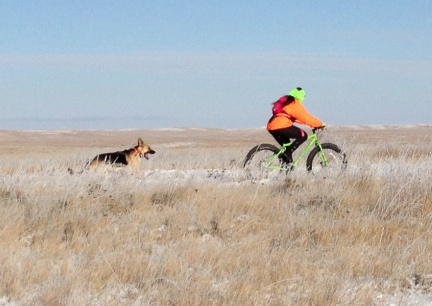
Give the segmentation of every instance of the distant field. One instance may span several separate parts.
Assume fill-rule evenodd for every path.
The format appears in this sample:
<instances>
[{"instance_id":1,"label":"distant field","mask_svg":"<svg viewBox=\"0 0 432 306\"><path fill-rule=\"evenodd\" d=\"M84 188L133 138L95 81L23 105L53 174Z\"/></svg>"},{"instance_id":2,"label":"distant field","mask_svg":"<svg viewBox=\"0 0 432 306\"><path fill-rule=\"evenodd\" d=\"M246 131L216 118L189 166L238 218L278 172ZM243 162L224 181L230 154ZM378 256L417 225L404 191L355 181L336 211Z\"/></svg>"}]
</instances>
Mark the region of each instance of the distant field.
<instances>
[{"instance_id":1,"label":"distant field","mask_svg":"<svg viewBox=\"0 0 432 306\"><path fill-rule=\"evenodd\" d=\"M432 126L370 126L330 127L322 139L341 145L348 157L348 170L338 178L318 179L306 173L303 165L287 177L282 175L271 182L250 182L240 166L250 147L262 142L276 143L264 129L225 130L221 129L182 128L150 130L100 131L0 131L0 265L0 305L430 305L432 301L432 173ZM116 170L87 171L79 175L69 175L67 169L81 170L86 161L99 153L122 150L134 146L139 136L157 152L147 160L143 160L138 171Z\"/></svg>"}]
</instances>

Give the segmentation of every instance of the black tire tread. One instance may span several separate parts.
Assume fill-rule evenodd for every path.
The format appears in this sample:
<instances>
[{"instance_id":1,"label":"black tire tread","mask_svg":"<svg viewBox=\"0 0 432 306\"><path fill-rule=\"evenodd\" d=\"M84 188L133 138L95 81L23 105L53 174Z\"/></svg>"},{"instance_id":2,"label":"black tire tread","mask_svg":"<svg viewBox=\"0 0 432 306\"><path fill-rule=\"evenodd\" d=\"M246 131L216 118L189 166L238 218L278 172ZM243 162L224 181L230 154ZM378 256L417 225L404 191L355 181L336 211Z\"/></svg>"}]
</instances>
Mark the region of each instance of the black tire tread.
<instances>
[{"instance_id":1,"label":"black tire tread","mask_svg":"<svg viewBox=\"0 0 432 306\"><path fill-rule=\"evenodd\" d=\"M262 143L262 144L257 145L250 150L247 154L243 164L243 168L244 166L245 168L248 163L253 157L256 152L266 150L272 151L275 155L276 154L279 152L279 148L278 148L274 145L266 143Z\"/></svg>"},{"instance_id":2,"label":"black tire tread","mask_svg":"<svg viewBox=\"0 0 432 306\"><path fill-rule=\"evenodd\" d=\"M343 164L346 168L347 161L345 153L343 153L341 149L335 144L331 143L322 143L321 146L323 149L332 150L339 154L341 154L343 159ZM315 148L311 150L307 158L306 165L307 171L312 171L312 164L315 157L320 151L319 147L315 147Z\"/></svg>"}]
</instances>

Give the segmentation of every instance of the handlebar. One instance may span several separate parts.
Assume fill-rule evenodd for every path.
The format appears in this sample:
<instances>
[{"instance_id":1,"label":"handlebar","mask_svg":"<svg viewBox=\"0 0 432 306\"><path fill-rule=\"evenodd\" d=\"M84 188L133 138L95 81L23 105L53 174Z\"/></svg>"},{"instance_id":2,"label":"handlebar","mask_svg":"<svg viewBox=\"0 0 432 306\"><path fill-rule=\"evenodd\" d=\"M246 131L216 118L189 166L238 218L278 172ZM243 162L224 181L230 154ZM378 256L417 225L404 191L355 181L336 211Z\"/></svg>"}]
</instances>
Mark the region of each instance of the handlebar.
<instances>
[{"instance_id":1,"label":"handlebar","mask_svg":"<svg viewBox=\"0 0 432 306\"><path fill-rule=\"evenodd\" d=\"M312 129L312 133L315 134L317 130L323 130L327 127L325 126L321 126L323 127L313 128Z\"/></svg>"}]
</instances>

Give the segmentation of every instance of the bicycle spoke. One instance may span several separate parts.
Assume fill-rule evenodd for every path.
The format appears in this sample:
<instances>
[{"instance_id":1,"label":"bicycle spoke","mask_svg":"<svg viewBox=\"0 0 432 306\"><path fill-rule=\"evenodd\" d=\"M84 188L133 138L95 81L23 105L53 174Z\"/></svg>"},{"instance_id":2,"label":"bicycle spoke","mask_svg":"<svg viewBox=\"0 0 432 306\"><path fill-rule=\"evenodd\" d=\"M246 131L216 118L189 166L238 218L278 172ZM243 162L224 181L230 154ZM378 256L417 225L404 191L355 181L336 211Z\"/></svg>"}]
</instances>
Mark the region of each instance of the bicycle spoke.
<instances>
[{"instance_id":1,"label":"bicycle spoke","mask_svg":"<svg viewBox=\"0 0 432 306\"><path fill-rule=\"evenodd\" d=\"M255 147L255 151L251 151L248 155L248 159L245 163L245 170L248 178L254 181L270 180L274 179L280 175L282 171L287 171L286 166L275 154L276 148L271 148L264 146L256 148Z\"/></svg>"},{"instance_id":2,"label":"bicycle spoke","mask_svg":"<svg viewBox=\"0 0 432 306\"><path fill-rule=\"evenodd\" d=\"M341 150L335 146L330 146L326 145L328 146L323 146L323 151L317 151L315 155L311 158L309 167L311 171L315 176L320 177L335 177L341 174L343 170L345 170L347 164L345 154L339 151Z\"/></svg>"}]
</instances>

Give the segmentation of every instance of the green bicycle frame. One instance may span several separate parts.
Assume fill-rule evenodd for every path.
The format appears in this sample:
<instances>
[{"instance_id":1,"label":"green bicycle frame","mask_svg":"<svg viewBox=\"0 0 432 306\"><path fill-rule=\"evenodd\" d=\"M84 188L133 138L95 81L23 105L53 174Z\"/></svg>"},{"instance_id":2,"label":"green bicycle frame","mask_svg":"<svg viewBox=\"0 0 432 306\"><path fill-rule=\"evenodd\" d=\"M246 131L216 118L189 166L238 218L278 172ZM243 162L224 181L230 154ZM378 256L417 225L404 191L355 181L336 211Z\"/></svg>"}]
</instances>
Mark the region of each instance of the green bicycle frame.
<instances>
[{"instance_id":1,"label":"green bicycle frame","mask_svg":"<svg viewBox=\"0 0 432 306\"><path fill-rule=\"evenodd\" d=\"M314 131L313 134L309 136L308 137L309 142L307 146L295 160L292 165L292 166L296 167L302 158L311 150L313 146L315 146L319 147L320 151L320 158L323 164L323 165L328 166L329 164L326 156L323 150L320 142L319 142L317 134ZM284 170L284 168L282 167L274 166L270 166L277 159L291 146L293 142L289 142L289 143L284 144L280 149L278 153L270 157L267 162L268 164L271 169L278 170Z\"/></svg>"}]
</instances>

